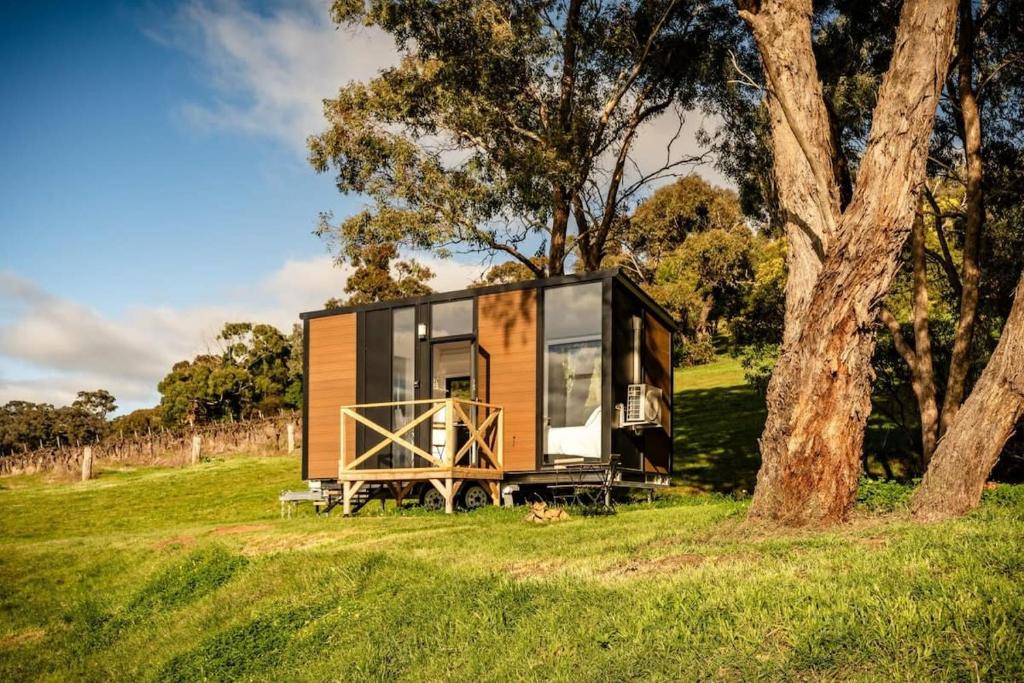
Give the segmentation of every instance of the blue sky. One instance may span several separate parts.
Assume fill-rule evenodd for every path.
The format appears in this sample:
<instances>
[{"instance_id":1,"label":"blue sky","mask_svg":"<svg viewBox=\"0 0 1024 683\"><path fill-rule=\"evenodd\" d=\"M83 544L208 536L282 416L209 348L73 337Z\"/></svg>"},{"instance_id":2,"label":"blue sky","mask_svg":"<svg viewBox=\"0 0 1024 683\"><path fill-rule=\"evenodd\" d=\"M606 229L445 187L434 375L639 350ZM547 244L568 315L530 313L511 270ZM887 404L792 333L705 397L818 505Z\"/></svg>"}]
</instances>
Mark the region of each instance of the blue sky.
<instances>
[{"instance_id":1,"label":"blue sky","mask_svg":"<svg viewBox=\"0 0 1024 683\"><path fill-rule=\"evenodd\" d=\"M360 206L360 197L341 197L329 177L316 176L305 161L304 139L321 128L320 101L350 79L364 80L396 59L390 39L366 30L342 33L328 23L325 0L262 4L215 0L176 2L33 2L0 3L0 293L0 403L15 399L68 403L79 389L109 388L125 410L157 403L156 383L174 361L214 348L220 323L229 319L265 320L286 328L301 310L313 309L340 292L345 277L311 233L320 210L344 216ZM438 274L435 289L463 286L482 269L478 263L439 262L426 259ZM656 147L659 136L655 130L648 137Z\"/></svg>"},{"instance_id":2,"label":"blue sky","mask_svg":"<svg viewBox=\"0 0 1024 683\"><path fill-rule=\"evenodd\" d=\"M196 305L209 295L211 287L241 284L254 272L267 272L286 259L322 255L322 248L310 234L318 209L346 210L347 203L333 188L329 178L315 176L294 146L277 134L259 135L228 128L210 129L187 119L186 108L218 101L222 98L201 55L189 54L179 12L124 4L34 2L7 4L0 19L0 99L0 153L2 157L0 219L4 235L3 266L44 284L51 293L84 299L106 313L141 300L151 305Z\"/></svg>"}]
</instances>

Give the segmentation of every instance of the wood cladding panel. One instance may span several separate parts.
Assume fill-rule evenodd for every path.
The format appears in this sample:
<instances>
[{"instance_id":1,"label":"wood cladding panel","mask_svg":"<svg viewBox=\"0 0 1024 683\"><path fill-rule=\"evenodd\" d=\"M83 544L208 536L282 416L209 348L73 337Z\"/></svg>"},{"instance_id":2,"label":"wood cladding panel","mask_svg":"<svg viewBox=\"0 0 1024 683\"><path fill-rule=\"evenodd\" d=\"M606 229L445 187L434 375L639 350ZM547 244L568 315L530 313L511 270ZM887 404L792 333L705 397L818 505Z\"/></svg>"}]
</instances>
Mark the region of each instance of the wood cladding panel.
<instances>
[{"instance_id":1,"label":"wood cladding panel","mask_svg":"<svg viewBox=\"0 0 1024 683\"><path fill-rule=\"evenodd\" d=\"M669 472L673 444L671 432L672 426L671 420L674 397L672 393L672 368L671 353L672 339L670 331L659 323L651 313L646 312L644 324L644 373L646 382L661 389L663 393L661 420L663 429L648 429L644 431L645 471L665 474Z\"/></svg>"},{"instance_id":2,"label":"wood cladding panel","mask_svg":"<svg viewBox=\"0 0 1024 683\"><path fill-rule=\"evenodd\" d=\"M307 478L312 479L333 479L337 477L340 445L340 407L356 403L356 313L309 319L309 363L307 420L308 428L306 449L307 461ZM346 451L353 454L355 447L355 429L347 424L346 437Z\"/></svg>"},{"instance_id":3,"label":"wood cladding panel","mask_svg":"<svg viewBox=\"0 0 1024 683\"><path fill-rule=\"evenodd\" d=\"M508 471L536 470L537 466L537 444L536 440L537 420L537 290L521 290L479 296L478 301L478 340L480 347L490 355L490 402L502 406L504 410L504 469Z\"/></svg>"}]
</instances>

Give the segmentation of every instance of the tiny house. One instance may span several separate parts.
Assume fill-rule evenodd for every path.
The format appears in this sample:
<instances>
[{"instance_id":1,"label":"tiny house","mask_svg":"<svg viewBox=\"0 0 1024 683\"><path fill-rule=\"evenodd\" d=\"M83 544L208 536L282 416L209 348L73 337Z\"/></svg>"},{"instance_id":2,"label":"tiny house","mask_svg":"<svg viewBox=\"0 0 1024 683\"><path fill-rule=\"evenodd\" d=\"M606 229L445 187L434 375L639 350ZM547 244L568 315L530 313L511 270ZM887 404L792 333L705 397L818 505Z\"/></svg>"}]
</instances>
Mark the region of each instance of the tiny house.
<instances>
[{"instance_id":1,"label":"tiny house","mask_svg":"<svg viewBox=\"0 0 1024 683\"><path fill-rule=\"evenodd\" d=\"M671 316L617 269L613 269L304 313L305 379L301 476L326 497L342 504L347 515L372 498L419 499L422 504L451 511L458 504L471 507L545 493L557 488L651 489L669 484L672 464L672 353L675 325Z\"/></svg>"}]
</instances>

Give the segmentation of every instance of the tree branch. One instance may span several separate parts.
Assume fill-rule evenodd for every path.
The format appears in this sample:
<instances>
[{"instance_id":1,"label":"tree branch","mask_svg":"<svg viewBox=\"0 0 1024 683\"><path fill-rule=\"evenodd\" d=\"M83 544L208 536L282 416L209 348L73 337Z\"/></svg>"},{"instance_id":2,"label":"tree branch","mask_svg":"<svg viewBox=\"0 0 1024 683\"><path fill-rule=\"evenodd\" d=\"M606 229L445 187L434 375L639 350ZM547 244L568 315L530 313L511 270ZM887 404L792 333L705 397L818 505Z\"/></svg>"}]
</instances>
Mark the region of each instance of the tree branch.
<instances>
[{"instance_id":1,"label":"tree branch","mask_svg":"<svg viewBox=\"0 0 1024 683\"><path fill-rule=\"evenodd\" d=\"M893 340L895 348L913 373L915 369L918 361L916 352L910 347L902 333L901 325L887 307L883 305L880 310L879 316L881 320L886 326Z\"/></svg>"}]
</instances>

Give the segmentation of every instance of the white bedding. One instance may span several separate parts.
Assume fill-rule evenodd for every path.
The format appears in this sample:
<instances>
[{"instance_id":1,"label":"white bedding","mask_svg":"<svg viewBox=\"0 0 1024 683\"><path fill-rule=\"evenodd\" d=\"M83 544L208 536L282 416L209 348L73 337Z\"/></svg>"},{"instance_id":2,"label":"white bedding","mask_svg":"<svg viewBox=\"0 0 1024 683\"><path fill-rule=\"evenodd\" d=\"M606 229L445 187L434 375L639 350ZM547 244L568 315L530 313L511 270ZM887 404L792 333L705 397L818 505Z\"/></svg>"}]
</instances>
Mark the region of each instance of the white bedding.
<instances>
[{"instance_id":1,"label":"white bedding","mask_svg":"<svg viewBox=\"0 0 1024 683\"><path fill-rule=\"evenodd\" d=\"M579 426L552 428L547 428L546 454L552 455L575 456L589 458L601 458L601 408L599 407L592 412L585 425Z\"/></svg>"}]
</instances>

